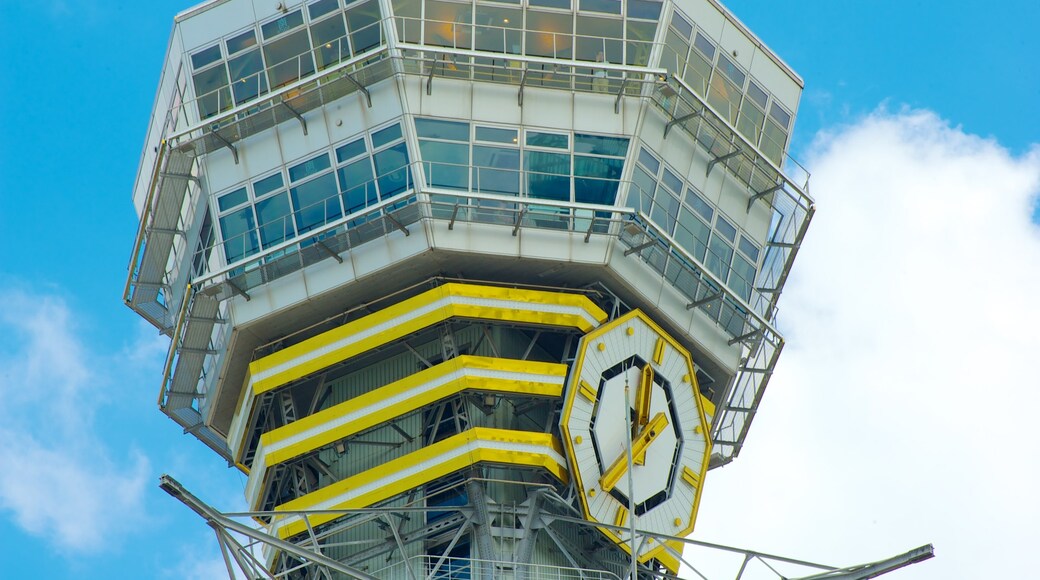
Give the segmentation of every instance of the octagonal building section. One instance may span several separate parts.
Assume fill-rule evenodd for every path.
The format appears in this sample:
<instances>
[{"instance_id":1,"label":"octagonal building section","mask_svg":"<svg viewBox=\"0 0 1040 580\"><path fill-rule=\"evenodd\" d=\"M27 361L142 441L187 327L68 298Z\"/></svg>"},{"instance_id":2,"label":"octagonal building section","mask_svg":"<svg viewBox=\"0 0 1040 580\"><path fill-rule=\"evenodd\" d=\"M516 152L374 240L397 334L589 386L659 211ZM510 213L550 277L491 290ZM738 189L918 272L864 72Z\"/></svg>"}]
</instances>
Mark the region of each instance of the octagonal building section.
<instances>
[{"instance_id":1,"label":"octagonal building section","mask_svg":"<svg viewBox=\"0 0 1040 580\"><path fill-rule=\"evenodd\" d=\"M132 199L141 219L123 299L173 341L162 374L160 408L187 431L250 475L247 493L255 509L323 505L315 499L351 487L380 465L405 465L433 449L472 449L482 460L373 502L404 506L436 497L486 497L490 506L531 500L523 485L507 492L482 482L475 472L540 483L563 497L570 481L553 417L560 412L562 380L580 339L591 328L638 308L690 352L709 417L713 467L737 457L784 342L774 325L777 302L814 210L804 170L786 155L802 87L801 79L716 0L529 0L522 2L427 0L212 0L176 15ZM487 364L537 385L520 392L490 383L474 390L460 377L440 400L409 395L378 424L350 427L351 405L371 404L446 372L454 358L453 376L477 376ZM504 549L536 554L535 542L490 531L470 534L473 552L495 561ZM541 554L547 563L600 567L624 551L599 561L568 561L559 553L593 553L594 546L559 546L556 556ZM498 433L534 450L538 466L503 456ZM268 389L255 373L278 367L293 378ZM417 544L401 551L418 557L438 543L415 530ZM348 524L336 517L320 527L341 540ZM553 365L533 378L516 361ZM326 420L336 420L341 438L319 433ZM564 322L564 307L586 322ZM646 565L674 566L666 554ZM343 560L366 561L366 554L343 554ZM348 349L337 341L354 340L365 348Z\"/></svg>"}]
</instances>

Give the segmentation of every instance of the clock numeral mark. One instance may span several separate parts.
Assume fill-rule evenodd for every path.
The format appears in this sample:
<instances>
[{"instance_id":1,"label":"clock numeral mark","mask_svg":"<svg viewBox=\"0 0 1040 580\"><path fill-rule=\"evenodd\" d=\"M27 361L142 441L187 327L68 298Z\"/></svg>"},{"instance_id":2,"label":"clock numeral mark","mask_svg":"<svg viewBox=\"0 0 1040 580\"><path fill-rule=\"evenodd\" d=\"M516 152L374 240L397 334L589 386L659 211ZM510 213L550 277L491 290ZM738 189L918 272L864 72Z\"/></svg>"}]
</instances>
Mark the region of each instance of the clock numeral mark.
<instances>
[{"instance_id":1,"label":"clock numeral mark","mask_svg":"<svg viewBox=\"0 0 1040 580\"><path fill-rule=\"evenodd\" d=\"M628 515L628 510L623 506L619 506L616 514L614 520L614 525L620 527L625 526L627 521Z\"/></svg>"},{"instance_id":2,"label":"clock numeral mark","mask_svg":"<svg viewBox=\"0 0 1040 580\"><path fill-rule=\"evenodd\" d=\"M663 337L659 337L656 343L654 350L653 357L653 361L658 365L662 364L663 359L665 350L665 346L666 342Z\"/></svg>"},{"instance_id":3,"label":"clock numeral mark","mask_svg":"<svg viewBox=\"0 0 1040 580\"><path fill-rule=\"evenodd\" d=\"M585 381L580 379L579 384L579 390L583 397L587 399L588 401L593 402L596 400L597 392Z\"/></svg>"},{"instance_id":4,"label":"clock numeral mark","mask_svg":"<svg viewBox=\"0 0 1040 580\"><path fill-rule=\"evenodd\" d=\"M699 485L700 479L699 475L692 470L688 467L684 466L682 472L682 479L690 485L696 489Z\"/></svg>"}]
</instances>

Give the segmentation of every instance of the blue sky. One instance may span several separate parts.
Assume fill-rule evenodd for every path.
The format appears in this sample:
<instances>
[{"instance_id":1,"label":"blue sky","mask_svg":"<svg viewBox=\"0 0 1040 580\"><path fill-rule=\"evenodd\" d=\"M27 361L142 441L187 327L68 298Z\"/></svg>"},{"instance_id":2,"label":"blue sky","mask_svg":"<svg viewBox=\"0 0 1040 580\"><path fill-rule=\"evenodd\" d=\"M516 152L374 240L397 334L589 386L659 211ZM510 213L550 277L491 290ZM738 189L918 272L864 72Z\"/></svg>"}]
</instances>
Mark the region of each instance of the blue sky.
<instances>
[{"instance_id":1,"label":"blue sky","mask_svg":"<svg viewBox=\"0 0 1040 580\"><path fill-rule=\"evenodd\" d=\"M731 0L727 6L804 77L806 83L792 153L815 174L811 189L821 206L781 309L789 344L744 453L707 491L697 537L833 563L869 561L934 540L940 557L893 578L956 578L981 560L1008 561L1019 537L1037 537L1036 442L1019 410L1038 400L1026 387L1036 379L1018 368L1036 356L1037 338L1027 330L1040 321L1032 294L1040 275L1040 232L1028 219L1040 187L1040 123L1034 110L1040 99L1039 5L1026 0L1000 0L981 7L977 2L868 2ZM0 44L0 175L0 398L0 555L5 577L74 578L206 578L217 546L201 520L157 489L157 476L168 471L205 499L224 509L240 509L243 478L157 411L155 401L166 344L120 301L137 221L129 198L173 17L189 3L168 1L43 0L5 3L7 24ZM966 554L980 535L994 551ZM819 529L835 530L826 539L811 535Z\"/></svg>"}]
</instances>

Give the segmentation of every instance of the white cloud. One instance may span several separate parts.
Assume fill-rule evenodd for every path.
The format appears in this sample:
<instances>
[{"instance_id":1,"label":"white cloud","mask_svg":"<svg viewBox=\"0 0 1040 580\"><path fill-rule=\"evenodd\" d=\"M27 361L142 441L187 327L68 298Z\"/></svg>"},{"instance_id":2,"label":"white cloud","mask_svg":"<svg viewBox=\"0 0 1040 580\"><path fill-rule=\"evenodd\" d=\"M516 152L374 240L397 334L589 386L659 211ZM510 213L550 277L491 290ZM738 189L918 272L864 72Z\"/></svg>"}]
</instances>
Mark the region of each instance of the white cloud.
<instances>
[{"instance_id":1,"label":"white cloud","mask_svg":"<svg viewBox=\"0 0 1040 580\"><path fill-rule=\"evenodd\" d=\"M95 416L109 386L103 359L87 350L76 333L75 318L62 297L19 290L0 293L0 395L5 403L0 409L0 514L7 512L24 531L44 538L61 551L85 553L110 550L136 526L144 522L145 487L149 482L149 461L135 450L126 451L126 457L114 458L106 442L100 440L94 430Z\"/></svg>"},{"instance_id":2,"label":"white cloud","mask_svg":"<svg viewBox=\"0 0 1040 580\"><path fill-rule=\"evenodd\" d=\"M1040 531L1040 460L1032 418L1040 403L1040 390L1031 365L1040 351L1036 328L1040 325L1040 230L1029 218L1040 188L1040 148L1017 158L993 141L966 134L927 111L905 110L893 114L881 109L861 121L819 136L807 164L813 172L811 187L819 208L781 303L781 321L788 343L741 456L731 465L713 472L707 483L697 537L832 564L862 563L934 542L938 558L893 575L899 578L1018 577Z\"/></svg>"}]
</instances>

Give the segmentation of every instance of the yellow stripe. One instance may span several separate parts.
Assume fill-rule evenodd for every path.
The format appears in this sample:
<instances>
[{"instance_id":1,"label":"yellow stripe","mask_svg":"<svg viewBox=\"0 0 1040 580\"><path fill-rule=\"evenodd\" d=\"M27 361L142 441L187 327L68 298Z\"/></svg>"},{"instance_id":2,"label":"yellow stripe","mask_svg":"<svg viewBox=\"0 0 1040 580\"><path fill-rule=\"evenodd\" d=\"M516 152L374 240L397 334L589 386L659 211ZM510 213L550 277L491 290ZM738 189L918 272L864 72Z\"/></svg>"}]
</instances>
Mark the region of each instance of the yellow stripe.
<instances>
[{"instance_id":1,"label":"yellow stripe","mask_svg":"<svg viewBox=\"0 0 1040 580\"><path fill-rule=\"evenodd\" d=\"M664 549L657 557L657 560L669 570L674 575L678 574L680 562L679 557ZM663 543L680 554L682 554L685 543L675 540L668 540Z\"/></svg>"},{"instance_id":2,"label":"yellow stripe","mask_svg":"<svg viewBox=\"0 0 1040 580\"><path fill-rule=\"evenodd\" d=\"M452 317L459 317L577 328L586 333L593 327L586 318L578 314L555 313L511 307L487 306L448 303L419 317L407 318L410 313L451 297L519 302L524 303L557 305L581 309L593 319L601 323L606 320L606 314L583 295L452 283L431 290L252 362L249 366L249 376L261 375L283 365L292 365L286 369L253 381L253 390L257 395L292 381ZM391 328L364 339L352 342L316 357L293 364L295 360L308 354L397 319L405 319Z\"/></svg>"},{"instance_id":3,"label":"yellow stripe","mask_svg":"<svg viewBox=\"0 0 1040 580\"><path fill-rule=\"evenodd\" d=\"M579 383L580 393L588 400L593 403L596 399L597 393L586 381L582 380Z\"/></svg>"},{"instance_id":4,"label":"yellow stripe","mask_svg":"<svg viewBox=\"0 0 1040 580\"><path fill-rule=\"evenodd\" d=\"M389 483L364 494L320 509L354 509L372 505L475 464L485 462L544 468L565 484L568 480L568 471L551 456L551 452L563 453L562 446L556 438L548 434L485 428L474 428L388 462L276 507L276 511L294 511L311 510L351 490L386 479ZM411 474L406 473L417 464L431 460L471 443L480 441L530 444L545 448L543 452L537 453L485 448L479 448ZM284 539L305 531L307 525L302 520L287 523L277 528L277 535ZM344 516L335 514L316 514L309 517L311 526L321 525ZM397 472L400 476L392 477Z\"/></svg>"},{"instance_id":5,"label":"yellow stripe","mask_svg":"<svg viewBox=\"0 0 1040 580\"><path fill-rule=\"evenodd\" d=\"M623 506L619 506L615 517L614 524L616 526L621 527L625 525L627 521L628 514L628 510Z\"/></svg>"},{"instance_id":6,"label":"yellow stripe","mask_svg":"<svg viewBox=\"0 0 1040 580\"><path fill-rule=\"evenodd\" d=\"M700 476L688 467L684 465L682 472L682 479L691 485L692 487L697 488L699 485L700 480Z\"/></svg>"},{"instance_id":7,"label":"yellow stripe","mask_svg":"<svg viewBox=\"0 0 1040 580\"><path fill-rule=\"evenodd\" d=\"M534 396L558 398L562 395L563 380L568 368L561 364L463 355L400 380L261 435L261 447L266 468L256 476L266 479L270 468L380 424L437 401L468 390L526 394ZM477 369L560 377L559 383L519 379L472 376L462 376L433 388L423 389L423 385L449 374L468 369ZM319 429L322 425L415 389L416 394L391 406L366 413L356 420L327 429ZM313 429L317 431L314 435L284 447L267 451L279 443L300 435ZM248 498L253 506L265 496L269 482L262 480L257 496Z\"/></svg>"},{"instance_id":8,"label":"yellow stripe","mask_svg":"<svg viewBox=\"0 0 1040 580\"><path fill-rule=\"evenodd\" d=\"M654 348L653 359L654 362L659 365L663 362L665 347L666 342L664 338L659 336Z\"/></svg>"}]
</instances>

